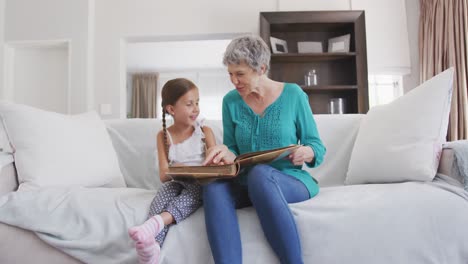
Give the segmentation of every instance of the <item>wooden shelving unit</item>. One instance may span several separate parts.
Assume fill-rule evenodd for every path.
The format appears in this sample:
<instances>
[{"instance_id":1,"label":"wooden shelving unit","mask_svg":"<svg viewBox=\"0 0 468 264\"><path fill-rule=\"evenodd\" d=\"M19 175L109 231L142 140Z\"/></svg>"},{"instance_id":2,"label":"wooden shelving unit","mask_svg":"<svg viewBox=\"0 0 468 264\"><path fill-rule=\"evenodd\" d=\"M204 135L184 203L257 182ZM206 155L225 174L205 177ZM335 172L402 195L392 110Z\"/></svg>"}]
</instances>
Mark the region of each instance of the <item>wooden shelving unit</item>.
<instances>
[{"instance_id":1,"label":"wooden shelving unit","mask_svg":"<svg viewBox=\"0 0 468 264\"><path fill-rule=\"evenodd\" d=\"M314 85L312 86L300 85L303 90L307 92L322 91L327 91L346 90L357 90L359 86L355 85Z\"/></svg>"},{"instance_id":2,"label":"wooden shelving unit","mask_svg":"<svg viewBox=\"0 0 468 264\"><path fill-rule=\"evenodd\" d=\"M270 75L272 79L279 81L290 82L299 84L309 96L309 102L314 113L323 114L329 113L328 107L330 99L340 97L346 100L346 113L366 113L368 109L368 86L365 24L364 11L306 11L302 12L260 12L260 36L270 45L270 37L278 38L286 41L288 46L288 53L278 54L272 54ZM339 36L350 34L350 47L349 52L328 52L328 39ZM322 42L324 53L298 53L297 44L301 41L307 41ZM304 86L304 75L314 68L318 76L318 86Z\"/></svg>"},{"instance_id":3,"label":"wooden shelving unit","mask_svg":"<svg viewBox=\"0 0 468 264\"><path fill-rule=\"evenodd\" d=\"M298 53L276 54L272 54L271 61L274 62L298 62L319 61L328 61L348 59L352 59L356 56L356 52L338 53L330 53L324 52L326 53Z\"/></svg>"}]
</instances>

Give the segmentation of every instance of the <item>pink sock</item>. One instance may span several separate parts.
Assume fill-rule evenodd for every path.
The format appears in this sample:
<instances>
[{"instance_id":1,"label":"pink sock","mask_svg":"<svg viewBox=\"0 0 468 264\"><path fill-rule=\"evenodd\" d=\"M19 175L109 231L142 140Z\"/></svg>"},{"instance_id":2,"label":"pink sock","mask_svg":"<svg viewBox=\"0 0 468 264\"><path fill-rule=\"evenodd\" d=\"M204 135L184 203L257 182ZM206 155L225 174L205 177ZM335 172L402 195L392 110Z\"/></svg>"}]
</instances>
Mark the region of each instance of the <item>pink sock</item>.
<instances>
[{"instance_id":1,"label":"pink sock","mask_svg":"<svg viewBox=\"0 0 468 264\"><path fill-rule=\"evenodd\" d=\"M158 264L159 261L160 247L159 243L156 242L154 238L146 241L138 242L136 243L136 247L138 258L138 262L141 264Z\"/></svg>"},{"instance_id":2,"label":"pink sock","mask_svg":"<svg viewBox=\"0 0 468 264\"><path fill-rule=\"evenodd\" d=\"M153 241L154 243L155 237L158 233L159 234L164 227L164 223L162 218L159 214L150 218L141 225L133 227L128 230L129 235L135 242L139 243L146 243L149 241Z\"/></svg>"}]
</instances>

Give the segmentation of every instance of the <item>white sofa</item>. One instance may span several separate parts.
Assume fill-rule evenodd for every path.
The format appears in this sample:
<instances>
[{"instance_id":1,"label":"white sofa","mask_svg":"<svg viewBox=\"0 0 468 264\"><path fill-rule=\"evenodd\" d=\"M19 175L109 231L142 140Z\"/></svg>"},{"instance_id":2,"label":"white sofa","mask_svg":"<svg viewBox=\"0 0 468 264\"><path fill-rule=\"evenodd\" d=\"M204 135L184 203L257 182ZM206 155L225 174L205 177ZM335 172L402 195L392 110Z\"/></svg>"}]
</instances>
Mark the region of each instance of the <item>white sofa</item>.
<instances>
[{"instance_id":1,"label":"white sofa","mask_svg":"<svg viewBox=\"0 0 468 264\"><path fill-rule=\"evenodd\" d=\"M453 77L453 69L449 69L388 105L374 107L365 115L316 115L316 123L327 150L324 163L311 171L322 187L319 195L310 200L290 205L300 233L305 263L381 263L441 263L460 264L468 261L468 195L463 186L468 190L468 171L463 178L454 172L453 151L442 149L447 127ZM5 130L0 129L0 147L4 153L15 152L14 161L10 154L0 155L0 238L0 263L136 263L136 255L132 243L127 234L128 227L141 223L146 219L149 205L159 185L155 146L155 134L162 128L158 120L110 120L103 123L94 112L73 116L67 116L18 105L0 103L0 112ZM161 253L161 263L213 263L205 231L202 207L185 221L171 228ZM238 210L242 241L244 263L279 263L263 236L253 208ZM207 125L213 128L219 143L222 134L220 121L208 121ZM468 146L461 144L468 153ZM8 135L6 145L4 135Z\"/></svg>"},{"instance_id":2,"label":"white sofa","mask_svg":"<svg viewBox=\"0 0 468 264\"><path fill-rule=\"evenodd\" d=\"M320 167L310 170L320 183L321 190L318 196L308 201L291 205L300 232L305 263L435 263L463 264L468 260L468 231L465 227L468 222L468 197L461 187L463 179L452 173L453 152L449 149L444 150L439 167L439 174L433 182L411 182L379 184L344 185L345 179L353 148L363 115L315 115L317 126L327 150L325 161ZM58 217L52 214L48 220L31 225L31 221L37 216L27 216L28 212L40 214L44 208L36 208L35 201L31 200L31 208L17 208L10 204L23 197L16 191L17 181L11 156L4 156L0 178L0 220L7 223L0 223L0 263L136 263L136 256L131 243L126 234L126 228L145 219L154 191L147 191L142 189L156 190L160 185L157 174L155 143L155 135L161 127L159 119L111 120L105 122L119 159L119 164L128 188L95 188L77 188L87 193L74 197L87 203L85 207L89 210L107 201L108 193L123 193L115 207L110 207L99 216L81 214L84 208L71 209L68 214L78 219L73 229L74 240L62 231L67 223L60 224ZM162 263L213 263L205 232L203 211L202 207L185 221L171 229L164 245L161 257ZM250 207L238 211L243 245L244 263L278 263L262 234L255 212ZM206 124L214 129L217 139L221 139L221 121L207 121ZM86 227L87 220L93 216L102 221ZM11 225L24 226L33 225L35 233ZM99 229L107 229L108 236L97 237L92 235L101 233ZM51 199L50 206L62 206L64 202L56 205ZM43 197L40 191L30 197ZM62 197L62 193L47 198Z\"/></svg>"}]
</instances>

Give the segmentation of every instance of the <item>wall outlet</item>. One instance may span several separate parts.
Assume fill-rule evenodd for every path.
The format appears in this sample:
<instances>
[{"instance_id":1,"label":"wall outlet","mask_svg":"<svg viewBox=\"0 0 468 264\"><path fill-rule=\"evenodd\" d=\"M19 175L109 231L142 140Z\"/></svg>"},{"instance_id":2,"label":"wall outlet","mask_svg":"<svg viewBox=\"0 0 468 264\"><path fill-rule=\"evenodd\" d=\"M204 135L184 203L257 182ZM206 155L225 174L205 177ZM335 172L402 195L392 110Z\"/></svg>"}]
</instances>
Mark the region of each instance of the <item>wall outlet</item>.
<instances>
[{"instance_id":1,"label":"wall outlet","mask_svg":"<svg viewBox=\"0 0 468 264\"><path fill-rule=\"evenodd\" d=\"M100 107L100 111L101 115L111 115L112 113L112 108L111 104L101 104Z\"/></svg>"}]
</instances>

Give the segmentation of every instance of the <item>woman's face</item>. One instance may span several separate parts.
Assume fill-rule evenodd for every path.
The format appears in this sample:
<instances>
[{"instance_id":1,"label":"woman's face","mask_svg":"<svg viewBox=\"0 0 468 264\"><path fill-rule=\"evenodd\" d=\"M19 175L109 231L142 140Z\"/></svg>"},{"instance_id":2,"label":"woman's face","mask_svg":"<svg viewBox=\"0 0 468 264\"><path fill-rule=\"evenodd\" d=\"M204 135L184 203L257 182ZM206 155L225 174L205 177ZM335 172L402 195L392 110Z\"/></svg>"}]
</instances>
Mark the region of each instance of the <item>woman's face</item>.
<instances>
[{"instance_id":1,"label":"woman's face","mask_svg":"<svg viewBox=\"0 0 468 264\"><path fill-rule=\"evenodd\" d=\"M262 74L261 74L250 67L245 63L239 64L229 64L227 68L228 68L228 72L230 76L230 79L241 96L247 95L257 88L260 78Z\"/></svg>"}]
</instances>

